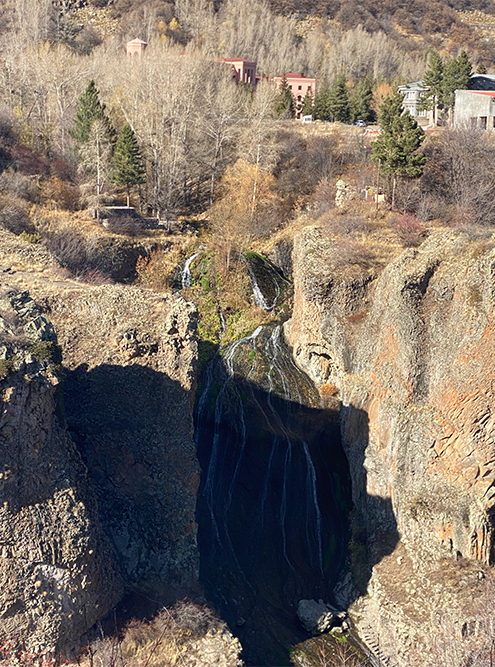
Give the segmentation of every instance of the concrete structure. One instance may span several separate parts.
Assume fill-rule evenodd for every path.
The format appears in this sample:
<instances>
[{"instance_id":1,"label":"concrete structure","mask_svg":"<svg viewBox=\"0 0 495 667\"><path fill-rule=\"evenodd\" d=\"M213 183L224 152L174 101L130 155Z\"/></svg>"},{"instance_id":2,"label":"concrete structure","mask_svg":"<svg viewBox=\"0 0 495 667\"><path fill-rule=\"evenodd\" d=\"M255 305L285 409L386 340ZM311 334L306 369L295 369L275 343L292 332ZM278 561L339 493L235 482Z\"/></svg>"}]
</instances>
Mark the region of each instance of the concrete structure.
<instances>
[{"instance_id":1,"label":"concrete structure","mask_svg":"<svg viewBox=\"0 0 495 667\"><path fill-rule=\"evenodd\" d=\"M408 111L410 115L414 117L420 124L428 124L432 122L432 111L420 110L419 107L423 93L427 92L427 88L423 85L422 81L406 84L398 87L398 91L403 95L403 108Z\"/></svg>"},{"instance_id":2,"label":"concrete structure","mask_svg":"<svg viewBox=\"0 0 495 667\"><path fill-rule=\"evenodd\" d=\"M233 77L237 83L250 84L254 87L257 81L256 72L257 63L239 58L221 58L214 61L223 63L231 66L233 75Z\"/></svg>"},{"instance_id":3,"label":"concrete structure","mask_svg":"<svg viewBox=\"0 0 495 667\"><path fill-rule=\"evenodd\" d=\"M309 89L311 89L311 93L314 101L316 86L316 79L307 77L302 73L287 72L285 76L290 89L295 100L296 108L296 118L302 118L302 111L303 101ZM279 87L284 75L280 75L269 79L272 81Z\"/></svg>"},{"instance_id":4,"label":"concrete structure","mask_svg":"<svg viewBox=\"0 0 495 667\"><path fill-rule=\"evenodd\" d=\"M147 48L147 43L139 39L135 39L127 43L126 48L127 55L131 55L132 56L136 55L141 56Z\"/></svg>"},{"instance_id":5,"label":"concrete structure","mask_svg":"<svg viewBox=\"0 0 495 667\"><path fill-rule=\"evenodd\" d=\"M427 90L422 81L412 82L398 87L398 91L402 94L404 98L403 106L421 125L433 123L433 114L432 110L419 110L421 97ZM482 92L495 91L495 75L483 74L474 74L470 76L469 91L462 92L469 92L478 91ZM466 107L466 113L462 112L463 122L464 124L468 111ZM486 116L486 112L482 114L474 114L473 118ZM458 111L457 104L457 97L456 95L455 112L456 116ZM437 115L437 121L441 114L438 110ZM479 100L473 104L482 104ZM474 98L465 98L467 104L468 99L476 99ZM464 98L462 98L461 104L464 104ZM455 119L453 124L457 127ZM457 96L457 93L462 91L455 91Z\"/></svg>"},{"instance_id":6,"label":"concrete structure","mask_svg":"<svg viewBox=\"0 0 495 667\"><path fill-rule=\"evenodd\" d=\"M495 127L495 91L486 91L456 90L455 96L454 128L459 129L465 128L474 129L493 130Z\"/></svg>"}]
</instances>

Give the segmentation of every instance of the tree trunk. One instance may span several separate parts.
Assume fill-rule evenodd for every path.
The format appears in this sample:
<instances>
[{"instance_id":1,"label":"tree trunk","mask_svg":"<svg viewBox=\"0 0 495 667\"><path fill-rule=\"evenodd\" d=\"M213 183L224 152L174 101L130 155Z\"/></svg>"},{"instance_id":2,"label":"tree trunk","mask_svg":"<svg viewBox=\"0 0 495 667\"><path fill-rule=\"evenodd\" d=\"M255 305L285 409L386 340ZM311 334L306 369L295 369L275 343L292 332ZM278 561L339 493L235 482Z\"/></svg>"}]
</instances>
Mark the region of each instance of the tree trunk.
<instances>
[{"instance_id":1,"label":"tree trunk","mask_svg":"<svg viewBox=\"0 0 495 667\"><path fill-rule=\"evenodd\" d=\"M396 191L397 177L395 173L393 177L392 195L392 199L391 206L392 210L396 209L395 208L395 193Z\"/></svg>"},{"instance_id":2,"label":"tree trunk","mask_svg":"<svg viewBox=\"0 0 495 667\"><path fill-rule=\"evenodd\" d=\"M129 184L126 184L126 188L127 202L127 208L131 207L130 206L130 189Z\"/></svg>"}]
</instances>

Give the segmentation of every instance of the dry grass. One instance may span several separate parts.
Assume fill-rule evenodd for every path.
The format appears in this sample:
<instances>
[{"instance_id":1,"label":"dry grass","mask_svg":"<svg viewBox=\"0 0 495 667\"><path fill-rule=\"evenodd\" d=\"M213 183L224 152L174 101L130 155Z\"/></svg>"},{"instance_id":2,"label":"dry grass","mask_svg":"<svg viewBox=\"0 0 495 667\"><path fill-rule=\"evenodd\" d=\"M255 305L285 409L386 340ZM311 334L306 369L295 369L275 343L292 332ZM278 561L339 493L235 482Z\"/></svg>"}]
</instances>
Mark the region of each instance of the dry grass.
<instances>
[{"instance_id":1,"label":"dry grass","mask_svg":"<svg viewBox=\"0 0 495 667\"><path fill-rule=\"evenodd\" d=\"M197 667L211 665L222 665L222 667L236 667L242 664L239 658L240 644L229 632L225 623L218 618L207 606L191 602L181 601L169 609L165 608L151 621L131 621L124 630L121 638L107 638L94 643L84 649L78 661L79 667L177 667Z\"/></svg>"}]
</instances>

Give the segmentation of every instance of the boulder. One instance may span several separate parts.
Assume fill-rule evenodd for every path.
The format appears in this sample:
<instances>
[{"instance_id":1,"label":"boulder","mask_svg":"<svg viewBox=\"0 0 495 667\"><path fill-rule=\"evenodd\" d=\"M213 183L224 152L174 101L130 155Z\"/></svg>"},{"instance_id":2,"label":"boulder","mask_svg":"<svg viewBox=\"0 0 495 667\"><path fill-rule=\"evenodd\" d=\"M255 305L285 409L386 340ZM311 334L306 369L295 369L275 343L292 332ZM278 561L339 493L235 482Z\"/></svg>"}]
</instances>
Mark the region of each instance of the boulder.
<instances>
[{"instance_id":1,"label":"boulder","mask_svg":"<svg viewBox=\"0 0 495 667\"><path fill-rule=\"evenodd\" d=\"M314 600L300 600L298 606L297 615L303 626L308 632L314 635L320 634L329 631L336 620L333 614L326 605Z\"/></svg>"}]
</instances>

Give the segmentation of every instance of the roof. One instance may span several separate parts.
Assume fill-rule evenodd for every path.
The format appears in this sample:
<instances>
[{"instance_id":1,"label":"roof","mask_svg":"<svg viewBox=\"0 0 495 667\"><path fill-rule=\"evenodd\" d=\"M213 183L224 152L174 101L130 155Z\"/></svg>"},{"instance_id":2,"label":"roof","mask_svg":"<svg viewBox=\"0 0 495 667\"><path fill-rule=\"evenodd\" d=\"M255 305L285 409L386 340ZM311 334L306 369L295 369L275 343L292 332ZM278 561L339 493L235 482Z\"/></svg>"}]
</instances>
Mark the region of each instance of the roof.
<instances>
[{"instance_id":1,"label":"roof","mask_svg":"<svg viewBox=\"0 0 495 667\"><path fill-rule=\"evenodd\" d=\"M242 63L247 63L252 64L256 61L252 61L241 58L237 58L233 57L235 58L220 58L214 59L218 62L231 63L235 62Z\"/></svg>"},{"instance_id":2,"label":"roof","mask_svg":"<svg viewBox=\"0 0 495 667\"><path fill-rule=\"evenodd\" d=\"M133 44L140 45L147 45L147 42L144 41L138 38L132 40L127 43L127 45Z\"/></svg>"},{"instance_id":3,"label":"roof","mask_svg":"<svg viewBox=\"0 0 495 667\"><path fill-rule=\"evenodd\" d=\"M416 82L405 84L398 86L399 90L403 89L412 90L418 90L422 91L427 89L426 88L422 80Z\"/></svg>"},{"instance_id":4,"label":"roof","mask_svg":"<svg viewBox=\"0 0 495 667\"><path fill-rule=\"evenodd\" d=\"M495 90L491 91L471 90L456 90L456 92L460 92L469 93L477 95L485 95L490 96L495 99Z\"/></svg>"}]
</instances>

